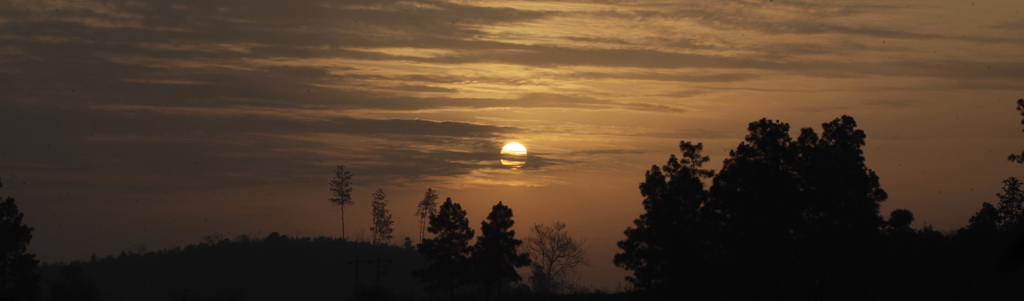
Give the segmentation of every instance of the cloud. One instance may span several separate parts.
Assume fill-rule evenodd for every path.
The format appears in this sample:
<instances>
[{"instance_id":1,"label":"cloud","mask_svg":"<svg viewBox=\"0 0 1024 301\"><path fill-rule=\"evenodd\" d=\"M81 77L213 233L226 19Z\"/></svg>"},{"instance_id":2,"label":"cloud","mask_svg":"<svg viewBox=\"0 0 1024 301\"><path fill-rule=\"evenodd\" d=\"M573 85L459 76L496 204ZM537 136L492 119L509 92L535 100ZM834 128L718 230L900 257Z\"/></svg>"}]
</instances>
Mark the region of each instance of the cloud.
<instances>
[{"instance_id":1,"label":"cloud","mask_svg":"<svg viewBox=\"0 0 1024 301\"><path fill-rule=\"evenodd\" d=\"M99 176L83 182L74 174L91 173L112 176L102 186L116 185L118 190L153 189L160 187L225 187L273 182L305 182L319 180L321 167L348 162L381 183L399 182L429 175L459 175L485 166L476 162L497 158L495 142L503 135L515 132L515 128L452 122L385 119L381 120L334 117L319 119L298 119L266 113L233 112L229 109L201 109L211 111L204 114L182 109L154 107L99 109L71 106L61 107L40 105L22 106L9 104L1 106L11 127L2 139L8 142L2 160L4 165L19 163L19 173L37 175L50 174L48 181L63 182L68 187L91 185L104 181ZM132 177L136 183L148 178L154 180L139 187L120 187L117 177Z\"/></svg>"},{"instance_id":2,"label":"cloud","mask_svg":"<svg viewBox=\"0 0 1024 301\"><path fill-rule=\"evenodd\" d=\"M494 121L471 113L500 108L529 109L550 108L574 114L621 110L689 115L689 100L706 96L713 91L810 92L835 88L807 89L772 85L777 76L848 78L880 76L932 79L936 89L1012 89L1023 77L1024 64L1009 56L886 56L931 47L909 43L881 46L868 43L875 38L927 43L1004 43L1020 38L1006 34L1019 26L1020 21L994 20L988 31L969 38L919 27L905 28L865 18L876 13L912 13L915 7L808 1L699 1L682 5L675 1L578 2L573 5L498 7L504 4L436 1L301 1L297 2L199 1L172 2L129 0L124 1L11 1L0 8L0 94L5 96L5 114L27 126L6 138L18 147L9 151L18 162L75 166L82 171L118 161L100 151L106 147L138 150L140 162L170 162L158 168L174 171L193 162L217 162L216 174L240 174L261 160L287 157L287 163L267 168L302 175L301 169L325 165L330 161L362 159L369 174L373 164L405 167L392 170L403 179L439 173L446 166L462 176L475 168L489 168L495 140L532 130L469 121ZM460 122L418 119L417 113L433 110L469 112ZM538 169L574 163L562 153L537 154ZM331 139L376 142L373 153ZM697 137L720 137L713 129L694 129L682 134ZM182 155L181 161L156 159L167 154ZM233 159L219 158L224 154L245 154ZM532 129L558 127L549 123Z\"/></svg>"}]
</instances>

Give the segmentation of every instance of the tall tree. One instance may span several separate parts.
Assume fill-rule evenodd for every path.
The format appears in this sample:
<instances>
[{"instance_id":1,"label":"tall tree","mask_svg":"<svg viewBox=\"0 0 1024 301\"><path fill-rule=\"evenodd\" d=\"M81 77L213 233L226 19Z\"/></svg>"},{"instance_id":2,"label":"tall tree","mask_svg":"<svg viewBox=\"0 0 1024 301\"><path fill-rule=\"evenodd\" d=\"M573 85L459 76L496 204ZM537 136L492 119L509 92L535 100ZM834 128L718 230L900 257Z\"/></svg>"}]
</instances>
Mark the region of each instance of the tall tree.
<instances>
[{"instance_id":1,"label":"tall tree","mask_svg":"<svg viewBox=\"0 0 1024 301\"><path fill-rule=\"evenodd\" d=\"M808 232L803 235L812 235L819 238L824 235L845 239L852 237L866 237L878 232L884 223L879 213L879 203L887 199L887 193L881 188L878 175L866 166L862 148L866 143L866 135L863 130L857 129L855 118L844 115L830 122L822 124L823 131L820 139L813 140L813 130L806 127L797 142L795 151L798 157L792 168L797 174L804 213Z\"/></svg>"},{"instance_id":2,"label":"tall tree","mask_svg":"<svg viewBox=\"0 0 1024 301\"><path fill-rule=\"evenodd\" d=\"M795 142L789 135L789 124L763 119L749 124L747 137L725 161L722 171L716 176L711 190L714 202L723 209L740 240L778 243L812 237L818 238L865 237L877 234L884 222L879 213L879 203L887 199L887 193L881 188L878 175L866 166L862 148L865 144L866 134L858 128L854 118L844 115L822 125L823 131L820 137L811 128L804 128Z\"/></svg>"},{"instance_id":3,"label":"tall tree","mask_svg":"<svg viewBox=\"0 0 1024 301\"><path fill-rule=\"evenodd\" d=\"M990 203L984 202L981 209L976 214L970 218L966 231L970 233L982 235L987 234L992 234L998 231L1001 218L1000 218L998 209Z\"/></svg>"},{"instance_id":4,"label":"tall tree","mask_svg":"<svg viewBox=\"0 0 1024 301\"><path fill-rule=\"evenodd\" d=\"M427 218L437 213L437 202L438 196L435 190L429 187L422 200L417 205L417 209L415 215L420 217L419 242L422 242L424 238L425 232L427 225Z\"/></svg>"},{"instance_id":5,"label":"tall tree","mask_svg":"<svg viewBox=\"0 0 1024 301\"><path fill-rule=\"evenodd\" d=\"M998 205L998 210L1000 218L999 221L1000 228L1004 230L1010 230L1014 229L1018 226L1024 224L1024 183L1019 178L1011 177L1003 180L1003 185L1002 192L997 194L1000 201Z\"/></svg>"},{"instance_id":6,"label":"tall tree","mask_svg":"<svg viewBox=\"0 0 1024 301\"><path fill-rule=\"evenodd\" d=\"M330 188L329 188L333 195L328 199L332 203L339 206L341 210L342 222L342 238L347 239L345 232L345 205L349 205L354 204L351 195L352 191L351 184L352 174L348 171L344 165L337 165L335 169L333 178L329 181Z\"/></svg>"},{"instance_id":7,"label":"tall tree","mask_svg":"<svg viewBox=\"0 0 1024 301\"><path fill-rule=\"evenodd\" d=\"M639 184L644 212L634 222L635 226L625 229L626 239L617 243L622 252L614 256L614 264L634 272L626 279L638 288L654 290L698 290L704 278L708 259L716 247L714 239L719 233L719 213L708 201L709 194L703 181L714 176L714 171L702 168L711 159L701 153L704 146L700 143L695 144L681 140L680 145L681 157L671 155L667 163L661 167L654 165L645 175L645 181Z\"/></svg>"},{"instance_id":8,"label":"tall tree","mask_svg":"<svg viewBox=\"0 0 1024 301\"><path fill-rule=\"evenodd\" d=\"M586 250L583 245L583 241L577 239L565 231L566 224L556 221L550 225L536 224L531 228L531 235L525 239L525 248L531 259L532 274L530 280L534 292L545 294L557 294L573 287L574 269L580 265L588 265L589 261Z\"/></svg>"},{"instance_id":9,"label":"tall tree","mask_svg":"<svg viewBox=\"0 0 1024 301\"><path fill-rule=\"evenodd\" d=\"M714 179L711 189L715 205L724 211L732 232L736 234L734 242L751 243L757 245L769 241L777 242L795 239L803 225L803 206L798 195L799 185L797 174L793 169L797 156L792 146L792 139L789 135L789 124L778 121L762 119L748 124L748 134L735 150L730 151L729 156L724 162L722 170ZM751 249L745 246L736 249Z\"/></svg>"},{"instance_id":10,"label":"tall tree","mask_svg":"<svg viewBox=\"0 0 1024 301\"><path fill-rule=\"evenodd\" d=\"M515 230L511 229L514 223L512 210L500 202L493 206L485 221L481 222L481 234L477 239L472 255L472 260L476 269L475 274L485 288L489 298L490 292L495 291L500 297L502 286L509 282L516 282L522 280L514 268L530 265L530 259L528 254L518 252L522 241L515 238Z\"/></svg>"},{"instance_id":11,"label":"tall tree","mask_svg":"<svg viewBox=\"0 0 1024 301\"><path fill-rule=\"evenodd\" d=\"M27 252L27 247L31 240L33 229L22 222L24 214L19 211L13 198L9 196L0 203L0 299L9 300L40 300L39 275L35 273L38 261L33 254Z\"/></svg>"},{"instance_id":12,"label":"tall tree","mask_svg":"<svg viewBox=\"0 0 1024 301\"><path fill-rule=\"evenodd\" d=\"M388 202L387 197L383 190L380 188L373 193L373 199L371 203L372 209L372 221L373 225L370 229L372 234L372 241L374 245L389 244L391 239L393 238L393 222L392 215L387 207Z\"/></svg>"},{"instance_id":13,"label":"tall tree","mask_svg":"<svg viewBox=\"0 0 1024 301\"><path fill-rule=\"evenodd\" d=\"M446 290L450 299L454 299L456 287L464 282L470 270L469 257L472 249L469 244L475 233L469 226L469 222L460 204L452 202L451 198L446 198L445 202L441 205L436 215L430 215L428 232L434 234L434 238L427 238L417 245L418 250L430 263L425 269L417 271L413 274L427 284L426 289L432 291Z\"/></svg>"}]
</instances>

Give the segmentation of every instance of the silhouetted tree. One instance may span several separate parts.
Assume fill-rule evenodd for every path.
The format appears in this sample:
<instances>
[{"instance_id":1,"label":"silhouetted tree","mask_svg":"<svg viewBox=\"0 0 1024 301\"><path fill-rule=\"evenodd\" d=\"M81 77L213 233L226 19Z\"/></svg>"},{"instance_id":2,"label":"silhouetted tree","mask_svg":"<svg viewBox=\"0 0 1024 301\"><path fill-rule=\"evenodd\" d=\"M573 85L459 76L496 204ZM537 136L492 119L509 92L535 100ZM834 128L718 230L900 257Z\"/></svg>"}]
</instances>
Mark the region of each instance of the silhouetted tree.
<instances>
[{"instance_id":1,"label":"silhouetted tree","mask_svg":"<svg viewBox=\"0 0 1024 301\"><path fill-rule=\"evenodd\" d=\"M446 290L450 298L454 299L456 287L466 281L465 277L470 273L470 264L469 259L472 249L469 244L475 233L469 226L469 222L460 204L452 202L451 198L447 198L445 202L440 206L437 214L430 217L427 231L435 236L425 239L417 246L419 251L429 262L429 266L422 270L417 271L413 274L427 284L426 289L430 291Z\"/></svg>"},{"instance_id":2,"label":"silhouetted tree","mask_svg":"<svg viewBox=\"0 0 1024 301\"><path fill-rule=\"evenodd\" d=\"M906 209L896 209L891 212L887 221L887 226L893 231L906 233L912 231L911 226L912 222L914 221L914 217L912 212Z\"/></svg>"},{"instance_id":3,"label":"silhouetted tree","mask_svg":"<svg viewBox=\"0 0 1024 301\"><path fill-rule=\"evenodd\" d=\"M39 300L40 296L39 281L39 276L35 271L38 261L33 254L27 252L27 247L31 240L33 229L22 222L24 214L19 211L13 198L8 197L0 203L0 299L6 298L16 300Z\"/></svg>"},{"instance_id":4,"label":"silhouetted tree","mask_svg":"<svg viewBox=\"0 0 1024 301\"><path fill-rule=\"evenodd\" d=\"M870 253L858 250L877 237L885 221L878 213L879 203L888 198L873 170L866 167L862 149L867 135L857 128L856 120L849 116L842 116L822 125L823 130L820 137L811 128L803 128L795 142L789 135L789 125L779 121L763 119L748 124L748 134L724 162L722 170L713 180L709 207L722 211L723 225L721 240L726 267L748 271L731 279L758 285L751 291L763 291L764 295L790 296L805 293L807 298L820 298L822 292L851 280L853 275L869 272L862 263L870 261ZM846 274L830 273L837 269L847 270Z\"/></svg>"},{"instance_id":5,"label":"silhouetted tree","mask_svg":"<svg viewBox=\"0 0 1024 301\"><path fill-rule=\"evenodd\" d=\"M984 202L981 209L976 214L970 218L969 223L967 227L967 231L978 234L988 234L995 233L999 228L999 224L1001 220L998 209L990 203Z\"/></svg>"},{"instance_id":6,"label":"silhouetted tree","mask_svg":"<svg viewBox=\"0 0 1024 301\"><path fill-rule=\"evenodd\" d=\"M428 217L435 214L437 210L437 203L438 195L432 188L428 188L422 200L417 205L417 209L415 215L420 217L419 242L423 242Z\"/></svg>"},{"instance_id":7,"label":"silhouetted tree","mask_svg":"<svg viewBox=\"0 0 1024 301\"><path fill-rule=\"evenodd\" d=\"M340 207L342 215L342 227L343 233L342 238L346 239L347 237L345 233L345 219L344 212L345 205L349 205L354 204L351 197L352 190L351 185L352 174L348 171L344 165L337 165L333 177L329 183L332 196L329 201Z\"/></svg>"},{"instance_id":8,"label":"silhouetted tree","mask_svg":"<svg viewBox=\"0 0 1024 301\"><path fill-rule=\"evenodd\" d=\"M1008 159L1012 162L1021 163L1019 164L1024 164L1024 150L1019 154L1013 154L1009 155ZM1021 124L1024 125L1024 99L1018 99L1016 108L1022 117ZM1024 129L1021 130L1024 131Z\"/></svg>"},{"instance_id":9,"label":"silhouetted tree","mask_svg":"<svg viewBox=\"0 0 1024 301\"><path fill-rule=\"evenodd\" d=\"M867 168L861 147L865 145L866 135L863 131L856 128L857 124L853 117L844 115L830 122L822 124L823 131L820 139L814 142L812 129L804 128L796 146L798 161L795 168L800 183L800 189L806 208L804 213L810 231L822 232L829 236L844 240L853 237L865 238L877 233L883 222L879 212L879 203L887 199L887 193L881 188L878 177L873 170ZM812 232L807 235L822 236Z\"/></svg>"},{"instance_id":10,"label":"silhouetted tree","mask_svg":"<svg viewBox=\"0 0 1024 301\"><path fill-rule=\"evenodd\" d=\"M566 225L557 221L550 225L536 224L531 228L531 235L525 239L525 248L531 259L532 274L530 280L534 292L545 294L556 294L572 288L575 274L574 269L580 265L588 265L589 261L586 250L583 245L583 241L575 239L572 235L565 231Z\"/></svg>"},{"instance_id":11,"label":"silhouetted tree","mask_svg":"<svg viewBox=\"0 0 1024 301\"><path fill-rule=\"evenodd\" d=\"M711 191L715 206L723 209L732 231L743 241L766 240L776 242L793 241L809 237L843 239L851 237L869 237L879 231L884 221L878 212L880 203L887 198L874 171L866 167L862 149L865 144L866 134L857 128L855 119L845 115L822 125L823 131L820 137L811 128L804 128L795 142L789 135L789 125L782 122L763 119L749 124L747 137L725 160L722 171L715 178Z\"/></svg>"},{"instance_id":12,"label":"silhouetted tree","mask_svg":"<svg viewBox=\"0 0 1024 301\"><path fill-rule=\"evenodd\" d=\"M737 235L735 242L748 242L755 246L766 241L779 242L792 240L804 232L803 216L806 206L798 194L800 188L798 175L794 167L797 155L791 146L792 139L789 135L789 125L778 121L763 119L748 124L749 133L744 141L729 153L729 157L724 161L722 170L714 179L711 189L715 206L721 208L725 213L731 232ZM736 249L746 249L749 247L739 247Z\"/></svg>"},{"instance_id":13,"label":"silhouetted tree","mask_svg":"<svg viewBox=\"0 0 1024 301\"><path fill-rule=\"evenodd\" d=\"M703 145L682 141L680 145L681 157L671 156L663 167L653 166L645 175L645 181L639 185L641 194L644 198L642 203L644 211L634 222L635 226L625 229L626 239L617 243L622 252L614 256L614 264L634 272L626 279L640 289L660 289L679 290L700 289L700 284L706 275L701 275L710 264L707 260L717 247L713 237L719 234L719 214L708 202L708 194L703 181L714 176L714 170L703 169L703 164L711 159L702 155Z\"/></svg>"},{"instance_id":14,"label":"silhouetted tree","mask_svg":"<svg viewBox=\"0 0 1024 301\"><path fill-rule=\"evenodd\" d=\"M393 238L393 222L392 215L387 207L388 201L386 195L383 190L380 188L373 193L373 199L371 203L372 209L372 221L373 225L370 229L372 234L372 243L375 245L389 244L391 239Z\"/></svg>"},{"instance_id":15,"label":"silhouetted tree","mask_svg":"<svg viewBox=\"0 0 1024 301\"><path fill-rule=\"evenodd\" d=\"M1000 228L1004 230L1009 230L1014 229L1024 221L1024 190L1021 189L1024 184L1020 179L1015 177L1011 177L1003 180L1003 185L1002 192L997 194L1000 201L998 209L1000 218L999 223Z\"/></svg>"},{"instance_id":16,"label":"silhouetted tree","mask_svg":"<svg viewBox=\"0 0 1024 301\"><path fill-rule=\"evenodd\" d=\"M500 297L502 288L507 282L516 282L522 280L514 268L530 265L530 259L527 253L519 253L519 247L523 242L515 238L515 231L511 229L514 223L512 210L500 202L493 206L485 221L481 222L481 236L478 237L472 253L472 260L474 264L475 274L486 290L489 297L491 291L495 289Z\"/></svg>"},{"instance_id":17,"label":"silhouetted tree","mask_svg":"<svg viewBox=\"0 0 1024 301\"><path fill-rule=\"evenodd\" d=\"M406 236L405 238L404 236L402 247L408 249L414 249L415 246L410 237Z\"/></svg>"},{"instance_id":18,"label":"silhouetted tree","mask_svg":"<svg viewBox=\"0 0 1024 301\"><path fill-rule=\"evenodd\" d=\"M795 141L790 135L788 124L776 120L762 119L748 124L748 134L724 161L719 174L700 166L710 160L700 154L701 144L681 143L682 159L672 156L664 168L652 167L640 187L645 211L626 232L627 240L618 242L623 252L615 256L615 264L634 272L628 279L638 288L654 291L674 290L673 294L703 298L717 297L738 298L803 295L807 298L819 298L827 286L840 286L853 278L845 276L869 272L862 263L870 261L870 252L861 250L878 235L885 222L878 212L880 202L888 198L873 170L866 167L862 149L865 144L866 135L849 115L822 124L821 137L812 129L804 127ZM729 290L725 281L746 283L746 290ZM712 185L706 190L704 182L709 177ZM846 274L831 273L832 270L847 270ZM756 295L743 296L744 292L760 292Z\"/></svg>"},{"instance_id":19,"label":"silhouetted tree","mask_svg":"<svg viewBox=\"0 0 1024 301\"><path fill-rule=\"evenodd\" d=\"M978 235L1007 231L1011 231L1021 226L1024 221L1024 188L1024 183L1019 178L1011 177L1003 180L1002 192L998 193L999 203L995 205L987 202L983 203L981 209L969 220L969 224L965 230L966 233Z\"/></svg>"}]
</instances>

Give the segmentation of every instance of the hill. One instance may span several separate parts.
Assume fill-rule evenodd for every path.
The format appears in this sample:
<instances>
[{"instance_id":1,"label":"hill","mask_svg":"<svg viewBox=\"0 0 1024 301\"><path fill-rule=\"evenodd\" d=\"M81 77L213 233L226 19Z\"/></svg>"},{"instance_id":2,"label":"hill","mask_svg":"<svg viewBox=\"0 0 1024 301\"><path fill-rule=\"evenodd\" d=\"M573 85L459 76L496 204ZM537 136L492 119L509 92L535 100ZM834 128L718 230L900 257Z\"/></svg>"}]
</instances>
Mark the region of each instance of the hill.
<instances>
[{"instance_id":1,"label":"hill","mask_svg":"<svg viewBox=\"0 0 1024 301\"><path fill-rule=\"evenodd\" d=\"M118 256L66 264L44 264L41 268L43 282L44 300L260 300L350 300L374 295L380 267L379 282L382 294L397 299L419 299L424 294L418 281L410 273L426 264L416 250L391 246L376 246L363 242L354 242L331 238L288 237L275 232L262 239L251 239L243 235L233 240L221 240L174 249L151 252L122 253Z\"/></svg>"}]
</instances>

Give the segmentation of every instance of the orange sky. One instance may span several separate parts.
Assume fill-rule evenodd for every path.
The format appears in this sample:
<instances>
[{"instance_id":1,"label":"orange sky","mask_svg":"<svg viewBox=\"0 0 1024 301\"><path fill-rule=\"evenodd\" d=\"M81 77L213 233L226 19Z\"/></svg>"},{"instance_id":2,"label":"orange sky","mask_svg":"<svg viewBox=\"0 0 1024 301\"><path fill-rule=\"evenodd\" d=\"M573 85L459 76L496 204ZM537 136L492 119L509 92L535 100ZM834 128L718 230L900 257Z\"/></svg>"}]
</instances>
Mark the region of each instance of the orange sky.
<instances>
[{"instance_id":1,"label":"orange sky","mask_svg":"<svg viewBox=\"0 0 1024 301\"><path fill-rule=\"evenodd\" d=\"M664 162L681 140L703 142L715 168L742 139L748 122L764 117L790 122L793 128L814 127L844 114L854 116L868 135L865 156L891 198L882 204L883 215L896 208L909 208L916 216L915 228L930 224L942 231L963 226L984 200L992 203L1004 177L1021 176L1021 166L1008 163L1005 156L1024 147L1015 100L1024 96L1024 2L1014 1L291 1L17 1L0 3L0 171L4 185L0 194L14 196L35 230L31 250L47 261L83 259L144 245L151 250L193 243L210 233L247 234L340 235L339 211L328 202L327 183L334 165L343 163L353 169L355 205L346 211L350 233L369 228L370 193L380 186L389 194L399 240L415 234L414 206L428 186L464 205L476 227L492 205L502 200L513 209L519 227L559 220L590 245L592 266L585 269L584 285L611 290L622 289L625 272L610 264L616 242L640 211L639 184L647 167ZM526 167L516 170L501 167L498 156L502 144L519 140L530 150Z\"/></svg>"}]
</instances>

